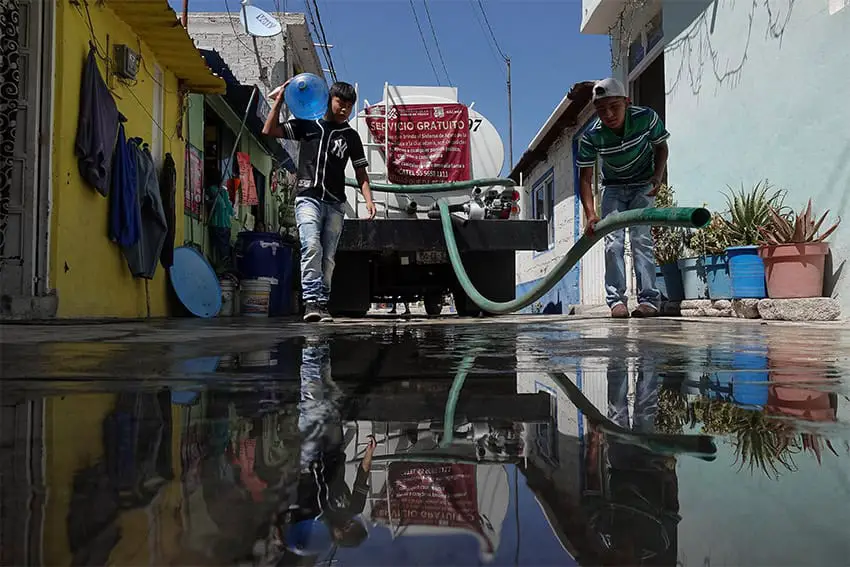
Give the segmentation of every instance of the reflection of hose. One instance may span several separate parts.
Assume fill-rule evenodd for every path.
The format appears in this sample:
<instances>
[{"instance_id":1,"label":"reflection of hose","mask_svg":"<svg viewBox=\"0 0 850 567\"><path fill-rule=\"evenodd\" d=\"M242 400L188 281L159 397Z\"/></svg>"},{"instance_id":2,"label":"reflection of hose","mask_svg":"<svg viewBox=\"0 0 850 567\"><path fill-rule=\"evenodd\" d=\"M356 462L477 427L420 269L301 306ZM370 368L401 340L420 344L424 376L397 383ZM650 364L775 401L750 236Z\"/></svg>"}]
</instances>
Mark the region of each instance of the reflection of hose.
<instances>
[{"instance_id":1,"label":"reflection of hose","mask_svg":"<svg viewBox=\"0 0 850 567\"><path fill-rule=\"evenodd\" d=\"M544 295L561 280L593 245L608 233L635 225L675 226L701 228L709 223L711 216L705 208L647 208L610 214L598 223L592 236L582 236L550 272L543 279L524 295L508 302L494 302L483 296L474 286L462 263L454 232L448 202L444 199L438 199L437 204L451 264L459 282L467 296L482 310L497 314L511 313L522 309L533 303ZM480 187L499 186L510 187L516 185L512 179L493 178L428 185L396 185L375 183L371 189L392 193L438 193ZM346 179L346 185L358 187L356 180Z\"/></svg>"},{"instance_id":2,"label":"reflection of hose","mask_svg":"<svg viewBox=\"0 0 850 567\"><path fill-rule=\"evenodd\" d=\"M473 349L461 362L458 368L448 396L444 413L443 435L439 445L442 449L450 446L453 441L455 411L459 396L466 378L468 374L475 362L479 349Z\"/></svg>"}]
</instances>

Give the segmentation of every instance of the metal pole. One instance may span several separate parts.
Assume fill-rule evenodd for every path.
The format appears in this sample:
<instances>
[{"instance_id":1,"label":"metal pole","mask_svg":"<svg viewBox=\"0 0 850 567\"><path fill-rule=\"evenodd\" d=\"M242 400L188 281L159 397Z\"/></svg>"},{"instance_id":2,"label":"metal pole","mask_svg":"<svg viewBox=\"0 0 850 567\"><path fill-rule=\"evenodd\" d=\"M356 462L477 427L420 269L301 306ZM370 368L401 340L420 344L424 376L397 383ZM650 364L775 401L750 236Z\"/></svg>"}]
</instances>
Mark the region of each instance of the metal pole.
<instances>
[{"instance_id":1,"label":"metal pole","mask_svg":"<svg viewBox=\"0 0 850 567\"><path fill-rule=\"evenodd\" d=\"M187 28L188 20L188 8L189 0L183 0L183 1L182 24L184 28Z\"/></svg>"},{"instance_id":2,"label":"metal pole","mask_svg":"<svg viewBox=\"0 0 850 567\"><path fill-rule=\"evenodd\" d=\"M512 170L514 165L513 154L513 135L512 112L512 100L511 77L511 61L510 57L505 57L507 72L507 90L508 110L509 132L509 162L510 166L509 169Z\"/></svg>"},{"instance_id":3,"label":"metal pole","mask_svg":"<svg viewBox=\"0 0 850 567\"><path fill-rule=\"evenodd\" d=\"M220 184L224 184L228 173L232 168L232 164L243 131L255 97L259 89L255 86L252 92L241 123L240 128L237 134L226 168L222 173L222 178Z\"/></svg>"}]
</instances>

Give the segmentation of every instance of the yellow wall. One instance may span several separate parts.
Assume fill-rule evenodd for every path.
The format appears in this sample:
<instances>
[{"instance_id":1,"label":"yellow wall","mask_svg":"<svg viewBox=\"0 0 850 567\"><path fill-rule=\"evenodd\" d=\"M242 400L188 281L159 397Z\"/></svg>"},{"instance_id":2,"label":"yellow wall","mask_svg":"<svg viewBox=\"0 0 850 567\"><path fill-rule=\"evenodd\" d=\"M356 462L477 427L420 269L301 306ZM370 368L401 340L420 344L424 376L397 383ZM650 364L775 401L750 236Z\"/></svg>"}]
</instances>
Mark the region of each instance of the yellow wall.
<instances>
[{"instance_id":1,"label":"yellow wall","mask_svg":"<svg viewBox=\"0 0 850 567\"><path fill-rule=\"evenodd\" d=\"M56 42L55 110L53 161L53 197L51 223L50 271L58 296L58 317L144 317L147 312L144 280L132 277L119 247L108 239L108 200L80 178L74 148L77 125L81 75L91 36L84 8L74 6L66 0L57 1ZM108 8L91 1L88 5L94 32L99 44L111 54L114 45L123 43L140 50L145 66L140 65L136 84L131 88L115 78L107 78L104 61L100 61L101 73L112 89L119 111L128 118L125 128L127 137L141 136L148 144L152 141L154 106L154 88L160 88L152 77L156 60L148 46L140 41L137 34ZM174 74L163 68L163 100L162 127L163 153L170 152L177 166L176 219L183 218L184 162L184 141L177 136L179 113L178 84ZM167 274L159 264L154 279L149 282L151 316L167 316ZM177 222L175 245L183 243L183 222Z\"/></svg>"}]
</instances>

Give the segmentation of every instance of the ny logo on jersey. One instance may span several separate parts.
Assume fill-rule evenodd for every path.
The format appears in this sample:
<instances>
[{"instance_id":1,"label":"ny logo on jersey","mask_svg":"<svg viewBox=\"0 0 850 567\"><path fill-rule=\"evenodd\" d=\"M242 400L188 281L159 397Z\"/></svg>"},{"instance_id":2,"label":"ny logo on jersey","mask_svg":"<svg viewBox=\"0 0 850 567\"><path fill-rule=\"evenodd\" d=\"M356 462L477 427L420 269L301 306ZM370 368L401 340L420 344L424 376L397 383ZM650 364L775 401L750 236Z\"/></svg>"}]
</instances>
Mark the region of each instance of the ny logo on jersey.
<instances>
[{"instance_id":1,"label":"ny logo on jersey","mask_svg":"<svg viewBox=\"0 0 850 567\"><path fill-rule=\"evenodd\" d=\"M337 139L332 142L333 144L330 152L340 159L344 159L347 148L347 144L345 140L341 139Z\"/></svg>"}]
</instances>

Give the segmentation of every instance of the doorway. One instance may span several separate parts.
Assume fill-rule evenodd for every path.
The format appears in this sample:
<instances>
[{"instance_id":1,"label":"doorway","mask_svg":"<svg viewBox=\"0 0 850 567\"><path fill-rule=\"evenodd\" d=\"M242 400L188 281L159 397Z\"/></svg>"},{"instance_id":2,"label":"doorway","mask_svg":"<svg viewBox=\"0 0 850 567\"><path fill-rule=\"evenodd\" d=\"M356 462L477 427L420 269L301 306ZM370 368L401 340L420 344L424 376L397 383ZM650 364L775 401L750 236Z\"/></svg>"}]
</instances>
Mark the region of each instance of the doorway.
<instances>
[{"instance_id":1,"label":"doorway","mask_svg":"<svg viewBox=\"0 0 850 567\"><path fill-rule=\"evenodd\" d=\"M6 21L18 21L18 26L0 42L1 58L5 61L17 61L19 73L12 73L11 69L0 70L0 111L3 127L0 133L0 144L12 148L11 155L5 152L0 161L0 318L29 318L55 315L55 301L38 302L32 299L47 296L50 290L48 282L50 161L51 136L42 136L40 132L52 132L52 68L54 3L37 0L18 0L1 5Z\"/></svg>"}]
</instances>

